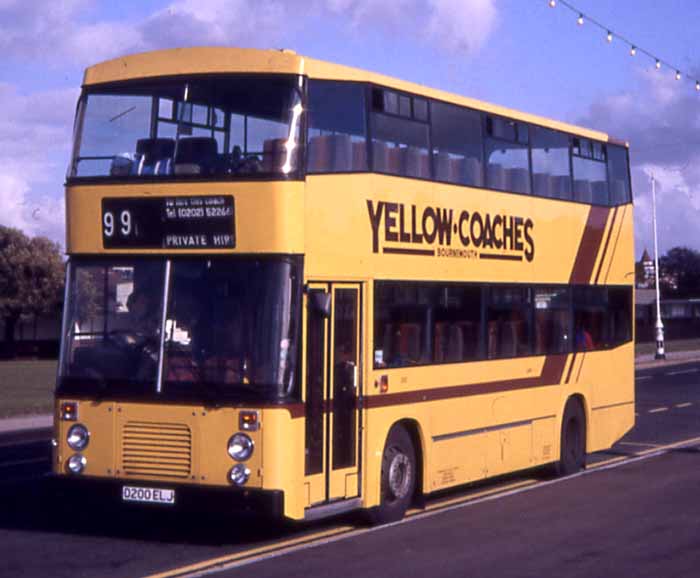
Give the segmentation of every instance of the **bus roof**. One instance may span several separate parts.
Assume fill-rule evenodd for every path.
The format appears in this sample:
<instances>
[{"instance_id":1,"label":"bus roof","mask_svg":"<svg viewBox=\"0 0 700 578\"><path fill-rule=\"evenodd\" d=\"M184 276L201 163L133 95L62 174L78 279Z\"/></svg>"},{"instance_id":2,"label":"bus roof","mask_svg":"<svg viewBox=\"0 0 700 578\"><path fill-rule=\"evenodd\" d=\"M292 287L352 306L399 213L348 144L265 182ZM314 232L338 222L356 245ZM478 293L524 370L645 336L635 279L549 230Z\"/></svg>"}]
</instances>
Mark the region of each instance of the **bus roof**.
<instances>
[{"instance_id":1,"label":"bus roof","mask_svg":"<svg viewBox=\"0 0 700 578\"><path fill-rule=\"evenodd\" d=\"M279 73L286 74L304 74L313 79L340 80L371 83L456 104L593 139L623 144L618 139L612 139L605 133L515 110L364 70L305 57L290 50L267 50L221 47L193 47L162 50L129 55L100 63L90 67L85 71L84 86L143 78L199 74L242 73L267 74Z\"/></svg>"}]
</instances>

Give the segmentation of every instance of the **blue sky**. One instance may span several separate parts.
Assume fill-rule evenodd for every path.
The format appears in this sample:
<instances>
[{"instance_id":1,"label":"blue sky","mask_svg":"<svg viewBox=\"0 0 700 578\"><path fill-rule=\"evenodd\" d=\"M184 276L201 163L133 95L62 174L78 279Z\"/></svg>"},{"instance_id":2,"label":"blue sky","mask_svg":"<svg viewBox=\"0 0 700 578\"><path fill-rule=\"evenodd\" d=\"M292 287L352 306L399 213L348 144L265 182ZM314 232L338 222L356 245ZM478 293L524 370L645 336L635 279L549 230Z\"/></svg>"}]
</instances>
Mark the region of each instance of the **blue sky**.
<instances>
[{"instance_id":1,"label":"blue sky","mask_svg":"<svg viewBox=\"0 0 700 578\"><path fill-rule=\"evenodd\" d=\"M550 9L547 0L265 0L254 2L239 0L123 0L117 3L88 0L0 0L0 47L4 56L0 69L0 183L0 222L63 242L63 182L70 149L73 114L84 67L107 58L157 48L191 45L224 45L269 48L288 47L306 55L380 72L519 109L596 128L631 142L637 225L637 253L651 244L650 175L653 171L658 180L660 239L662 251L678 244L700 249L700 116L700 96L691 80L675 81L672 69L655 70L653 60L639 53L634 58L620 41L606 42L604 33L587 22L577 27L576 16L560 4ZM660 2L652 0L573 0L577 7L654 54L700 77L697 30L700 19L700 3L695 0Z\"/></svg>"}]
</instances>

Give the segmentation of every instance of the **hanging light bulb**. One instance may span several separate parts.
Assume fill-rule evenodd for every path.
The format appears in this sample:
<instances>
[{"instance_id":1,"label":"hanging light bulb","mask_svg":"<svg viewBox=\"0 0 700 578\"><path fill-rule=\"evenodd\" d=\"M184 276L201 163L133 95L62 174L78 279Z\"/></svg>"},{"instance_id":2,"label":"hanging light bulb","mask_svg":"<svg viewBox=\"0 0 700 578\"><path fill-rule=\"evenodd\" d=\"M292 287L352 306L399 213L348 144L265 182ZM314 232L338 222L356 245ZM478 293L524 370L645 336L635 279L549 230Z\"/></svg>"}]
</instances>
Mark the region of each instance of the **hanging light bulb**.
<instances>
[{"instance_id":1,"label":"hanging light bulb","mask_svg":"<svg viewBox=\"0 0 700 578\"><path fill-rule=\"evenodd\" d=\"M696 91L700 91L700 81L696 81L695 87L696 89Z\"/></svg>"},{"instance_id":2,"label":"hanging light bulb","mask_svg":"<svg viewBox=\"0 0 700 578\"><path fill-rule=\"evenodd\" d=\"M660 60L656 59L655 65L656 69L660 69L661 68L661 64Z\"/></svg>"},{"instance_id":3,"label":"hanging light bulb","mask_svg":"<svg viewBox=\"0 0 700 578\"><path fill-rule=\"evenodd\" d=\"M579 25L583 25L584 21L584 19L583 14L580 13L577 20L577 24Z\"/></svg>"},{"instance_id":4,"label":"hanging light bulb","mask_svg":"<svg viewBox=\"0 0 700 578\"><path fill-rule=\"evenodd\" d=\"M630 54L631 56L635 56L636 54L636 46L632 45L630 50Z\"/></svg>"},{"instance_id":5,"label":"hanging light bulb","mask_svg":"<svg viewBox=\"0 0 700 578\"><path fill-rule=\"evenodd\" d=\"M549 0L549 5L552 9L553 8L556 6L556 0Z\"/></svg>"},{"instance_id":6,"label":"hanging light bulb","mask_svg":"<svg viewBox=\"0 0 700 578\"><path fill-rule=\"evenodd\" d=\"M608 31L607 34L607 42L610 43L611 43L613 39L613 35L611 31Z\"/></svg>"},{"instance_id":7,"label":"hanging light bulb","mask_svg":"<svg viewBox=\"0 0 700 578\"><path fill-rule=\"evenodd\" d=\"M680 71L677 70L675 76L676 80L681 80L682 76Z\"/></svg>"}]
</instances>

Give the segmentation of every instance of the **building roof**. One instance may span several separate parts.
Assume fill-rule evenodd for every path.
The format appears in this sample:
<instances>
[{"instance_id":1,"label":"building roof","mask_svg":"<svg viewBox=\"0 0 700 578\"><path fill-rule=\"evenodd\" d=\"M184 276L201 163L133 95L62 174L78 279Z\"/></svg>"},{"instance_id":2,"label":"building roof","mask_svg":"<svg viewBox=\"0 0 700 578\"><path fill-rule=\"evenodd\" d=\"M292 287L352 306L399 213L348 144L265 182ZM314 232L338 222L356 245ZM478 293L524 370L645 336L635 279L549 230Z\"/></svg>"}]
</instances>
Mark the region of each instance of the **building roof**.
<instances>
[{"instance_id":1,"label":"building roof","mask_svg":"<svg viewBox=\"0 0 700 578\"><path fill-rule=\"evenodd\" d=\"M640 262L651 262L652 260L652 258L650 257L648 252L646 248L645 248L642 255L640 259Z\"/></svg>"}]
</instances>

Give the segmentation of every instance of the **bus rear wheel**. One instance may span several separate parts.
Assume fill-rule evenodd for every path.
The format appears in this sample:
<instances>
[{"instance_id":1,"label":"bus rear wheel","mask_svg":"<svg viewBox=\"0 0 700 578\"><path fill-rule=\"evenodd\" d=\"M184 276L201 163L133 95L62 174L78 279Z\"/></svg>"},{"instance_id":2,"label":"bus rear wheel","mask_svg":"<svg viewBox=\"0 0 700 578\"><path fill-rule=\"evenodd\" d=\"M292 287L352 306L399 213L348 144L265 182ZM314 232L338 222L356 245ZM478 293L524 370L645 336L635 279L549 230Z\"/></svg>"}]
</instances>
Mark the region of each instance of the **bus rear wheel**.
<instances>
[{"instance_id":1,"label":"bus rear wheel","mask_svg":"<svg viewBox=\"0 0 700 578\"><path fill-rule=\"evenodd\" d=\"M581 403L573 399L568 401L566 405L562 422L560 449L560 459L556 466L556 471L557 475L562 476L571 475L584 469L586 460L586 428L585 415Z\"/></svg>"},{"instance_id":2,"label":"bus rear wheel","mask_svg":"<svg viewBox=\"0 0 700 578\"><path fill-rule=\"evenodd\" d=\"M374 524L383 524L397 521L403 518L412 500L416 485L416 460L415 451L411 437L404 427L396 424L390 431L385 444L382 459L381 484L381 504L370 511L370 521Z\"/></svg>"}]
</instances>

